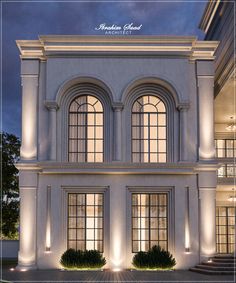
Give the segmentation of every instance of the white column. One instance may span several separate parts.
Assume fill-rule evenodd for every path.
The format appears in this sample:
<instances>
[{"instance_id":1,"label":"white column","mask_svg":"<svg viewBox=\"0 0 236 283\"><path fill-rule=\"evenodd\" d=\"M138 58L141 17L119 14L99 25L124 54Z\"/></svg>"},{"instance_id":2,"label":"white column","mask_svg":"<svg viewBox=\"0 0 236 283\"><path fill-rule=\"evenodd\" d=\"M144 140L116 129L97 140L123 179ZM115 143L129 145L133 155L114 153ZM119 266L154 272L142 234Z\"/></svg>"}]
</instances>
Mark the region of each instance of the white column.
<instances>
[{"instance_id":1,"label":"white column","mask_svg":"<svg viewBox=\"0 0 236 283\"><path fill-rule=\"evenodd\" d=\"M188 140L187 123L187 112L189 108L189 104L187 103L185 104L180 104L178 108L180 112L180 161L187 161L188 159L188 143L187 138Z\"/></svg>"},{"instance_id":2,"label":"white column","mask_svg":"<svg viewBox=\"0 0 236 283\"><path fill-rule=\"evenodd\" d=\"M114 178L112 187L110 193L110 215L109 213L110 221L110 240L109 255L108 260L109 268L115 271L119 271L125 267L126 263L126 258L127 248L126 243L127 245L126 233L127 229L126 224L127 219L126 210L126 199L127 195L125 186L121 186L119 178Z\"/></svg>"},{"instance_id":3,"label":"white column","mask_svg":"<svg viewBox=\"0 0 236 283\"><path fill-rule=\"evenodd\" d=\"M21 155L21 159L33 160L37 158L37 110L38 88L38 75L30 75L22 75L22 132Z\"/></svg>"},{"instance_id":4,"label":"white column","mask_svg":"<svg viewBox=\"0 0 236 283\"><path fill-rule=\"evenodd\" d=\"M203 172L199 174L199 196L200 218L200 254L201 260L204 260L215 255L216 249L216 183L216 172Z\"/></svg>"},{"instance_id":5,"label":"white column","mask_svg":"<svg viewBox=\"0 0 236 283\"><path fill-rule=\"evenodd\" d=\"M36 192L37 188L33 187L26 187L24 188L20 188L20 199L21 197L20 206L20 248L18 256L18 267L20 270L24 269L29 269L36 268L35 263L36 265Z\"/></svg>"},{"instance_id":6,"label":"white column","mask_svg":"<svg viewBox=\"0 0 236 283\"><path fill-rule=\"evenodd\" d=\"M56 160L57 138L56 136L57 134L56 128L57 126L57 115L58 105L56 102L52 101L45 101L45 105L49 111L49 145L50 143L49 158L51 160Z\"/></svg>"},{"instance_id":7,"label":"white column","mask_svg":"<svg viewBox=\"0 0 236 283\"><path fill-rule=\"evenodd\" d=\"M210 160L215 158L214 133L214 67L213 62L197 62L197 74L198 88L199 110L199 160Z\"/></svg>"},{"instance_id":8,"label":"white column","mask_svg":"<svg viewBox=\"0 0 236 283\"><path fill-rule=\"evenodd\" d=\"M123 104L121 103L117 103L113 105L114 115L114 160L117 161L121 161L122 157L122 114Z\"/></svg>"}]
</instances>

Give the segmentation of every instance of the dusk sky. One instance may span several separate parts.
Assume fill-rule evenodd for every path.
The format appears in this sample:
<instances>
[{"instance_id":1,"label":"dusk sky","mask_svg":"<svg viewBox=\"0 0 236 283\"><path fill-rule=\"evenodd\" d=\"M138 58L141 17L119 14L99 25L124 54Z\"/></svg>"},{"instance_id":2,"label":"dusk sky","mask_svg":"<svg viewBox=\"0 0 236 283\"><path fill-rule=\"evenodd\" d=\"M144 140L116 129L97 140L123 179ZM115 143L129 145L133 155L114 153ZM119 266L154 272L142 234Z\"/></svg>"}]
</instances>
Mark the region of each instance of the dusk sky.
<instances>
[{"instance_id":1,"label":"dusk sky","mask_svg":"<svg viewBox=\"0 0 236 283\"><path fill-rule=\"evenodd\" d=\"M38 35L55 34L98 35L103 33L95 30L95 27L103 23L110 25L115 24L121 26L128 23L134 23L134 25L138 25L142 24L142 29L138 32L132 34L139 35L196 35L200 39L204 39L204 33L197 29L207 1L131 1L72 1L14 1L9 0L2 3L2 66L3 70L2 77L2 104L3 130L21 136L21 94L20 71L20 63L19 52L15 42L18 39L37 39Z\"/></svg>"}]
</instances>

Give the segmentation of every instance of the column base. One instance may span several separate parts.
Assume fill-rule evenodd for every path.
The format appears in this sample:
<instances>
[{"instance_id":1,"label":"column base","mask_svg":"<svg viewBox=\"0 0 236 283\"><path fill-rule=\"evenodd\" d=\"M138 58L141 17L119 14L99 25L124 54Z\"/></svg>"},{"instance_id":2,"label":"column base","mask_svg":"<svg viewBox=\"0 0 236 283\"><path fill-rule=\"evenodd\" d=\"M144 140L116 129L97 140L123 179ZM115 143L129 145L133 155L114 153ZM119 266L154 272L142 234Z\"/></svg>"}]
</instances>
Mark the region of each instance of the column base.
<instances>
[{"instance_id":1,"label":"column base","mask_svg":"<svg viewBox=\"0 0 236 283\"><path fill-rule=\"evenodd\" d=\"M22 264L19 264L16 266L16 270L24 272L24 271L35 270L37 269L37 266L35 264L27 265Z\"/></svg>"}]
</instances>

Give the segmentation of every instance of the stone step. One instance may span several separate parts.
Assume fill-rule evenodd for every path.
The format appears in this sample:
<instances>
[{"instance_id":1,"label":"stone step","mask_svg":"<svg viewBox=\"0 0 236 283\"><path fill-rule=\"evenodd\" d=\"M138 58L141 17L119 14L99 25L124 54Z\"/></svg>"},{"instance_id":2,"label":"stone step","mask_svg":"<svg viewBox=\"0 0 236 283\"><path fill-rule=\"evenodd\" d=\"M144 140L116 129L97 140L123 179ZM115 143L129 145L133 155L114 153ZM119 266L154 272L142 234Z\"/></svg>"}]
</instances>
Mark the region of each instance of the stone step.
<instances>
[{"instance_id":1,"label":"stone step","mask_svg":"<svg viewBox=\"0 0 236 283\"><path fill-rule=\"evenodd\" d=\"M194 268L190 268L190 271L196 272L204 274L213 275L232 275L236 272L232 271L224 271L208 270L200 268L192 267Z\"/></svg>"},{"instance_id":2,"label":"stone step","mask_svg":"<svg viewBox=\"0 0 236 283\"><path fill-rule=\"evenodd\" d=\"M231 267L225 266L209 266L201 264L194 267L202 269L207 270L223 271L234 271L234 267L232 265Z\"/></svg>"},{"instance_id":3,"label":"stone step","mask_svg":"<svg viewBox=\"0 0 236 283\"><path fill-rule=\"evenodd\" d=\"M230 263L234 263L235 262L234 258L226 258L228 259L224 258L212 258L212 259L213 262L217 262L228 263L226 262Z\"/></svg>"},{"instance_id":4,"label":"stone step","mask_svg":"<svg viewBox=\"0 0 236 283\"><path fill-rule=\"evenodd\" d=\"M231 259L236 260L236 257L235 257L231 255L217 255L212 258L219 259Z\"/></svg>"},{"instance_id":5,"label":"stone step","mask_svg":"<svg viewBox=\"0 0 236 283\"><path fill-rule=\"evenodd\" d=\"M217 266L215 267L219 266L234 267L235 265L235 263L225 262L215 262L211 261L213 262L202 262L201 264L208 266Z\"/></svg>"}]
</instances>

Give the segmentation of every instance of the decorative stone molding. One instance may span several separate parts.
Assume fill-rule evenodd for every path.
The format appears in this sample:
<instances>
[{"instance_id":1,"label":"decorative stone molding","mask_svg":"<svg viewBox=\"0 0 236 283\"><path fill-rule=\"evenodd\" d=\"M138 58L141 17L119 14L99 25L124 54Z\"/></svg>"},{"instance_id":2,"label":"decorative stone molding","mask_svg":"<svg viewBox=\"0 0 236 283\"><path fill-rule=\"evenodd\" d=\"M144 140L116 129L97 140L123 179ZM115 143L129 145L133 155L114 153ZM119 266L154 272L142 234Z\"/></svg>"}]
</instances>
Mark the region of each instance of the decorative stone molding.
<instances>
[{"instance_id":1,"label":"decorative stone molding","mask_svg":"<svg viewBox=\"0 0 236 283\"><path fill-rule=\"evenodd\" d=\"M76 54L106 53L106 54L123 56L122 55L130 54L136 53L135 54L162 56L184 56L192 60L213 60L215 50L219 43L215 41L198 41L197 37L191 36L134 36L130 37L122 36L113 36L109 37L105 36L93 36L89 37L83 36L78 36L48 35L46 36L39 36L39 40L17 40L16 42L21 54L21 58L42 59L56 55L61 54L68 56Z\"/></svg>"},{"instance_id":2,"label":"decorative stone molding","mask_svg":"<svg viewBox=\"0 0 236 283\"><path fill-rule=\"evenodd\" d=\"M44 101L44 104L46 108L50 111L55 110L56 112L59 108L59 107L56 101L46 101L48 100Z\"/></svg>"},{"instance_id":3,"label":"decorative stone molding","mask_svg":"<svg viewBox=\"0 0 236 283\"><path fill-rule=\"evenodd\" d=\"M116 102L112 104L112 109L115 111L122 111L124 107L124 104L121 102Z\"/></svg>"},{"instance_id":4,"label":"decorative stone molding","mask_svg":"<svg viewBox=\"0 0 236 283\"><path fill-rule=\"evenodd\" d=\"M57 116L56 112L59 108L57 102L53 101L44 101L44 104L49 111L50 112L49 119L50 128L49 129L49 138L50 142L49 147L50 147L49 154L50 160L56 160L56 155L57 141L56 137L57 133L57 127L56 129L57 121Z\"/></svg>"},{"instance_id":5,"label":"decorative stone molding","mask_svg":"<svg viewBox=\"0 0 236 283\"><path fill-rule=\"evenodd\" d=\"M180 112L183 111L187 111L190 107L190 103L188 102L183 102L185 103L180 103L177 108Z\"/></svg>"}]
</instances>

